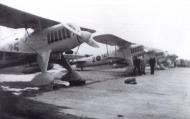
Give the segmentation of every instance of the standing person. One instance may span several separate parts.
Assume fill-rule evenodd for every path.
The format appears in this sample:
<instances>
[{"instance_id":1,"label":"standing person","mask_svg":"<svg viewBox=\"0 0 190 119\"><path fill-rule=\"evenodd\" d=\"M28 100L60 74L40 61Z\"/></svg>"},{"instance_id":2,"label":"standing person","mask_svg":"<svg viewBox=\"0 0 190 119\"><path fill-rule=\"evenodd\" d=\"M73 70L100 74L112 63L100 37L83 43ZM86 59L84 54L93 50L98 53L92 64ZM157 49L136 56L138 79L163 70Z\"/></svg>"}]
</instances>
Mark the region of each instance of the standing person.
<instances>
[{"instance_id":1,"label":"standing person","mask_svg":"<svg viewBox=\"0 0 190 119\"><path fill-rule=\"evenodd\" d=\"M153 57L149 59L149 62L151 71L151 75L155 75L154 74L155 65L156 61L154 57Z\"/></svg>"},{"instance_id":2,"label":"standing person","mask_svg":"<svg viewBox=\"0 0 190 119\"><path fill-rule=\"evenodd\" d=\"M144 75L146 74L145 70L146 66L146 62L145 61L144 56L142 56L141 63L141 74L145 74Z\"/></svg>"},{"instance_id":3,"label":"standing person","mask_svg":"<svg viewBox=\"0 0 190 119\"><path fill-rule=\"evenodd\" d=\"M135 56L133 61L134 65L134 75L140 75L141 73L140 66L140 62L141 62L139 58L136 56Z\"/></svg>"},{"instance_id":4,"label":"standing person","mask_svg":"<svg viewBox=\"0 0 190 119\"><path fill-rule=\"evenodd\" d=\"M134 67L134 69L133 72L135 76L137 73L137 57L135 55L133 61Z\"/></svg>"},{"instance_id":5,"label":"standing person","mask_svg":"<svg viewBox=\"0 0 190 119\"><path fill-rule=\"evenodd\" d=\"M137 58L137 71L138 75L141 75L141 59L139 58Z\"/></svg>"},{"instance_id":6,"label":"standing person","mask_svg":"<svg viewBox=\"0 0 190 119\"><path fill-rule=\"evenodd\" d=\"M176 64L176 61L174 61L174 69L177 65Z\"/></svg>"}]
</instances>

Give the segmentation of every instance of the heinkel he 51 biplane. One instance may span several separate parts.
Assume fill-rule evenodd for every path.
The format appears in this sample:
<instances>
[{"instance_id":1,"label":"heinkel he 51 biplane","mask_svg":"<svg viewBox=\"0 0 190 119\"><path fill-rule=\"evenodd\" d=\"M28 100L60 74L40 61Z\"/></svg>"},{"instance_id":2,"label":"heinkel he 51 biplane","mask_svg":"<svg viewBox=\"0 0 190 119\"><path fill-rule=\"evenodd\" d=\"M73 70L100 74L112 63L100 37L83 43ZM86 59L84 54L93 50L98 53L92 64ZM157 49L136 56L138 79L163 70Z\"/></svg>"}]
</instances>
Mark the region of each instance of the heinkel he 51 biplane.
<instances>
[{"instance_id":1,"label":"heinkel he 51 biplane","mask_svg":"<svg viewBox=\"0 0 190 119\"><path fill-rule=\"evenodd\" d=\"M70 81L81 82L81 77L73 70L68 62L64 57L63 52L70 52L74 48L84 42L93 47L98 47L98 44L93 39L92 34L96 31L82 27L78 27L72 24L66 24L44 18L31 14L12 8L2 4L0 4L0 25L3 26L16 29L21 28L25 28L26 34L23 38L19 38L13 39L11 41L4 44L1 43L0 52L0 69L5 67L25 64L33 62L37 62L41 71L41 73L37 76L41 78L34 79L35 85L45 85L52 82L51 74L48 73L47 70L48 65L51 54L54 53L59 54L60 58L58 62L65 68L68 70L68 78L64 80ZM28 31L29 27L35 31L30 34ZM41 80L47 80L45 81L39 81ZM4 42L3 40L0 42Z\"/></svg>"}]
</instances>

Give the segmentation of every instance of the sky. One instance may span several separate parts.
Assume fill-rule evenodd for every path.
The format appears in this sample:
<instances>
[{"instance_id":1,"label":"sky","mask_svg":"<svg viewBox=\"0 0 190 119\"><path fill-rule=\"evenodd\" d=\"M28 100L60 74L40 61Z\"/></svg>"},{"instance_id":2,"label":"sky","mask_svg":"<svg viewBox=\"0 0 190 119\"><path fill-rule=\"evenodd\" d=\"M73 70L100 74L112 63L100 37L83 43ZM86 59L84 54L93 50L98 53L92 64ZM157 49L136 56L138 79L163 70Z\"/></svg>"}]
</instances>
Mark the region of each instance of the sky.
<instances>
[{"instance_id":1,"label":"sky","mask_svg":"<svg viewBox=\"0 0 190 119\"><path fill-rule=\"evenodd\" d=\"M23 0L0 0L0 3L43 17L65 23L69 22L77 25L89 28L94 29L99 33L110 33L118 36L126 40L136 43L144 45L150 47L161 49L170 53L175 53L181 58L190 59L190 6L190 0L33 0L29 1ZM106 47L102 45L99 49L92 48L87 45L82 45L79 50L79 52L84 53L99 54L106 51ZM0 28L0 32L2 31Z\"/></svg>"}]
</instances>

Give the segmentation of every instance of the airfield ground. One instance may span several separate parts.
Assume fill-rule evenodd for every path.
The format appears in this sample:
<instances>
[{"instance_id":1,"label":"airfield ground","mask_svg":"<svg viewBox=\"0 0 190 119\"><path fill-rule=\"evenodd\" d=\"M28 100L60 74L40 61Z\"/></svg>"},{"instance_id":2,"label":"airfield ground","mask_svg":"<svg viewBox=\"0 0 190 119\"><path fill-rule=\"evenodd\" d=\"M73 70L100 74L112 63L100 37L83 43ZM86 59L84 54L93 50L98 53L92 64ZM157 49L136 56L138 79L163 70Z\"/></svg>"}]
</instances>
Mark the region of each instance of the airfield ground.
<instances>
[{"instance_id":1,"label":"airfield ground","mask_svg":"<svg viewBox=\"0 0 190 119\"><path fill-rule=\"evenodd\" d=\"M155 75L150 75L149 71L145 76L136 76L137 85L129 84L125 84L124 81L128 78L122 76L120 72L125 69L112 69L104 67L96 67L94 68L89 68L85 71L79 71L80 75L87 80L87 85L83 86L62 88L55 90L39 94L37 96L27 97L23 98L32 102L43 104L43 105L38 107L43 109L45 107L47 110L47 115L50 113L55 113L55 111L50 111L53 105L60 108L56 109L56 113L62 114L63 118L73 119L82 118L115 119L190 119L190 69L186 68L181 68L169 69L160 71L156 71Z\"/></svg>"}]
</instances>

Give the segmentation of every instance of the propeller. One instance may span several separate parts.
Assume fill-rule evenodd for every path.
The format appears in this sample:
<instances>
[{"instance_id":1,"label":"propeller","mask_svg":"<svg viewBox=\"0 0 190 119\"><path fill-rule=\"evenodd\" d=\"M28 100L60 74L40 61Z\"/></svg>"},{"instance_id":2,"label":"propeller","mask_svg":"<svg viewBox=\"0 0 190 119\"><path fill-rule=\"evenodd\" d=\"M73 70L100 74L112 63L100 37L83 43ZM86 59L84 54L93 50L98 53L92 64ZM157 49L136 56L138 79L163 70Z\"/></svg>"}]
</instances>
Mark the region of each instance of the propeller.
<instances>
[{"instance_id":1,"label":"propeller","mask_svg":"<svg viewBox=\"0 0 190 119\"><path fill-rule=\"evenodd\" d=\"M82 31L81 28L69 23L65 24L63 24L66 28L78 36L79 39L78 40L82 42L84 42L93 47L98 48L99 46L97 42L93 39L92 35L93 34L88 31Z\"/></svg>"},{"instance_id":2,"label":"propeller","mask_svg":"<svg viewBox=\"0 0 190 119\"><path fill-rule=\"evenodd\" d=\"M87 31L81 31L81 40L82 40L89 45L96 48L100 48L99 47L98 43L94 40L91 33Z\"/></svg>"}]
</instances>

